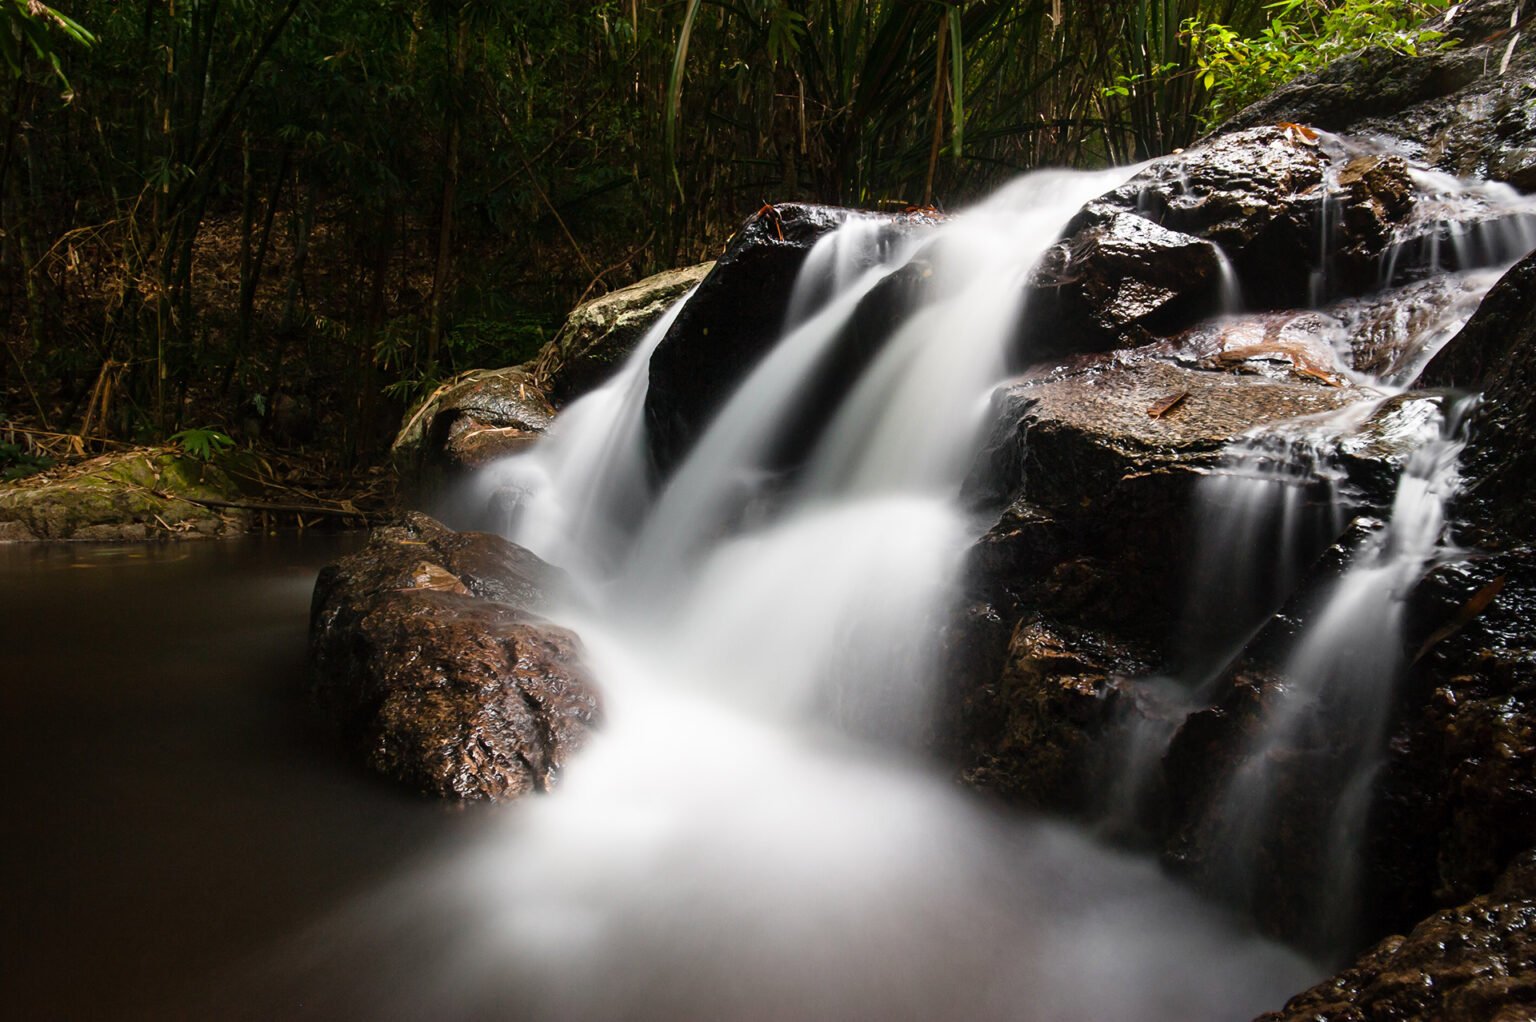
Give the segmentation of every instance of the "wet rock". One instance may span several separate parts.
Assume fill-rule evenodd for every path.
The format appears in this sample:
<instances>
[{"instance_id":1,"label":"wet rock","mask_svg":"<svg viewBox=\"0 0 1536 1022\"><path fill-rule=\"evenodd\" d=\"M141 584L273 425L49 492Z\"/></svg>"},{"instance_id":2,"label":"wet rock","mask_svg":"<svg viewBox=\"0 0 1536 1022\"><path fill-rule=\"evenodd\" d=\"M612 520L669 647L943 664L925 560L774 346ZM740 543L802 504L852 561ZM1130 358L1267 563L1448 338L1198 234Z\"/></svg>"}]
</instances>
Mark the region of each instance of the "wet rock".
<instances>
[{"instance_id":1,"label":"wet rock","mask_svg":"<svg viewBox=\"0 0 1536 1022\"><path fill-rule=\"evenodd\" d=\"M1094 203L1078 218L1076 230L1046 252L1034 270L1024 301L1026 330L1021 350L1035 358L1132 346L1152 340L1162 322L1181 322L1214 306L1220 278L1219 253L1209 242L1167 229L1142 216L1102 203Z\"/></svg>"},{"instance_id":2,"label":"wet rock","mask_svg":"<svg viewBox=\"0 0 1536 1022\"><path fill-rule=\"evenodd\" d=\"M994 428L965 487L977 509L1002 506L996 522L971 550L966 573L970 608L987 608L978 620L996 620L989 628L966 620L953 625L949 653L956 674L1008 664L954 692L954 749L967 776L1028 801L1071 813L1090 810L1083 779L1101 777L1107 735L1141 704L1107 695L1169 656L1169 639L1179 627L1186 572L1195 543L1188 511L1197 479L1218 467L1228 443L1257 426L1341 407L1360 397L1353 390L1299 377L1281 379L1182 365L1143 349L1089 358L1007 385L994 395ZM1037 640L1036 627L1048 627L1086 659L1069 670L1044 672L1044 676L1071 678L1067 688L1042 697L1040 680L1023 680L1039 657L1020 657L1008 644ZM1094 691L1099 715L1086 714L1087 703L1066 696ZM1053 736L1033 750L1038 735Z\"/></svg>"},{"instance_id":3,"label":"wet rock","mask_svg":"<svg viewBox=\"0 0 1536 1022\"><path fill-rule=\"evenodd\" d=\"M316 584L310 623L311 677L316 698L355 743L373 769L425 793L444 798L504 800L553 787L567 758L578 749L599 716L599 700L580 664L580 643L572 633L540 619L534 611L560 581L558 572L527 551L490 534L454 533L423 515L408 512L397 525L376 529L364 549L323 570Z\"/></svg>"},{"instance_id":4,"label":"wet rock","mask_svg":"<svg viewBox=\"0 0 1536 1022\"><path fill-rule=\"evenodd\" d=\"M1195 369L1146 355L1127 353L1006 385L994 395L993 431L966 486L971 495L1004 504L1015 493L1048 510L1071 509L1071 517L1091 516L1151 480L1172 478L1187 482L1195 471L1211 468L1230 440L1265 424L1341 408L1359 398L1358 391L1303 379L1281 380L1262 376ZM1161 414L1150 414L1159 401L1181 395L1179 402Z\"/></svg>"},{"instance_id":5,"label":"wet rock","mask_svg":"<svg viewBox=\"0 0 1536 1022\"><path fill-rule=\"evenodd\" d=\"M240 534L248 528L247 512L217 505L241 500L241 488L220 463L202 461L165 449L138 449L100 456L71 466L46 471L0 487L0 536L10 540L141 541L150 538L199 538Z\"/></svg>"},{"instance_id":6,"label":"wet rock","mask_svg":"<svg viewBox=\"0 0 1536 1022\"><path fill-rule=\"evenodd\" d=\"M1484 395L1473 422L1474 440L1464 459L1465 489L1468 519L1477 524L1479 545L1496 547L1536 539L1536 521L1528 512L1536 492L1536 445L1530 441L1536 434L1536 257L1534 253L1512 267L1490 292L1461 332L1451 339L1425 369L1420 380L1421 386L1460 388Z\"/></svg>"},{"instance_id":7,"label":"wet rock","mask_svg":"<svg viewBox=\"0 0 1536 1022\"><path fill-rule=\"evenodd\" d=\"M677 300L706 277L714 265L713 261L657 273L628 286L585 302L575 308L529 369L544 393L557 403L564 403L598 386L620 366L653 323Z\"/></svg>"},{"instance_id":8,"label":"wet rock","mask_svg":"<svg viewBox=\"0 0 1536 1022\"><path fill-rule=\"evenodd\" d=\"M1478 0L1458 5L1447 31L1459 44L1453 49L1412 57L1377 49L1350 56L1278 89L1226 122L1217 131L1297 121L1320 129L1395 140L1403 154L1462 177L1481 177L1510 183L1525 191L1536 187L1536 110L1529 101L1536 92L1536 41L1526 24L1510 27L1518 0Z\"/></svg>"},{"instance_id":9,"label":"wet rock","mask_svg":"<svg viewBox=\"0 0 1536 1022\"><path fill-rule=\"evenodd\" d=\"M968 692L961 712L971 728L972 760L963 775L968 783L1025 805L1051 810L1078 810L1104 790L1109 781L1104 734L1116 721L1120 681L1145 671L1147 665L1125 647L1105 644L1101 637L1036 615L1016 623L996 682Z\"/></svg>"},{"instance_id":10,"label":"wet rock","mask_svg":"<svg viewBox=\"0 0 1536 1022\"><path fill-rule=\"evenodd\" d=\"M1023 350L1039 357L1141 345L1192 327L1225 303L1241 302L1266 309L1310 305L1324 282L1332 294L1359 294L1377 287L1384 253L1403 250L1402 273L1417 263L1419 237L1402 231L1415 211L1415 193L1407 162L1398 156L1364 153L1351 157L1296 127L1262 127L1225 134L1189 151L1156 160L1124 184L1084 207L1041 261L1027 291ZM1446 228L1436 220L1422 228L1425 236Z\"/></svg>"},{"instance_id":11,"label":"wet rock","mask_svg":"<svg viewBox=\"0 0 1536 1022\"><path fill-rule=\"evenodd\" d=\"M1366 952L1343 971L1289 1001L1282 1010L1261 1016L1260 1022L1355 1022L1366 1019L1454 1019L1469 1022L1521 1022L1536 1016L1536 852L1526 852L1503 875L1490 893L1428 917L1405 936L1390 936Z\"/></svg>"},{"instance_id":12,"label":"wet rock","mask_svg":"<svg viewBox=\"0 0 1536 1022\"><path fill-rule=\"evenodd\" d=\"M1403 686L1403 702L1389 766L1381 781L1386 802L1401 809L1392 820L1401 824L1397 832L1418 840L1394 842L1396 859L1413 861L1441 905L1484 890L1517 852L1536 844L1536 641L1529 624L1536 611L1536 549L1518 547L1435 568L1413 596L1410 642L1416 661ZM1415 823L1424 833L1405 830Z\"/></svg>"},{"instance_id":13,"label":"wet rock","mask_svg":"<svg viewBox=\"0 0 1536 1022\"><path fill-rule=\"evenodd\" d=\"M455 481L487 463L526 449L546 431L555 413L531 372L519 367L467 371L442 386L408 413L391 447L391 459L400 480L400 499L405 506L427 506Z\"/></svg>"},{"instance_id":14,"label":"wet rock","mask_svg":"<svg viewBox=\"0 0 1536 1022\"><path fill-rule=\"evenodd\" d=\"M653 457L663 475L677 464L713 414L778 338L796 276L815 242L842 224L852 212L844 209L786 203L754 215L740 228L652 356L645 414Z\"/></svg>"}]
</instances>

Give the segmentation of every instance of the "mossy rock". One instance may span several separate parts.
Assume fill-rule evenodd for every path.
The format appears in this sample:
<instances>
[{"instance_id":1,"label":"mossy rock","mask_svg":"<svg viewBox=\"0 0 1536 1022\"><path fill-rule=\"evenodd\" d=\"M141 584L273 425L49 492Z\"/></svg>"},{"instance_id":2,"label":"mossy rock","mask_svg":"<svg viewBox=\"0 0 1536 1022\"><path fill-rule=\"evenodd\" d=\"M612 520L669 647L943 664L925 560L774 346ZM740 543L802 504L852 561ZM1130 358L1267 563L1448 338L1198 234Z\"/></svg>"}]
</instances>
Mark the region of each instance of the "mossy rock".
<instances>
[{"instance_id":1,"label":"mossy rock","mask_svg":"<svg viewBox=\"0 0 1536 1022\"><path fill-rule=\"evenodd\" d=\"M581 304L572 311L556 336L545 346L531 368L538 384L556 403L564 403L596 387L623 362L653 324L675 301L705 278L714 267L713 261L660 272L619 290Z\"/></svg>"},{"instance_id":2,"label":"mossy rock","mask_svg":"<svg viewBox=\"0 0 1536 1022\"><path fill-rule=\"evenodd\" d=\"M132 540L226 536L243 532L248 528L248 514L239 510L207 506L199 501L226 502L239 500L240 489L220 464L197 460L160 447L116 452L0 486L0 540Z\"/></svg>"}]
</instances>

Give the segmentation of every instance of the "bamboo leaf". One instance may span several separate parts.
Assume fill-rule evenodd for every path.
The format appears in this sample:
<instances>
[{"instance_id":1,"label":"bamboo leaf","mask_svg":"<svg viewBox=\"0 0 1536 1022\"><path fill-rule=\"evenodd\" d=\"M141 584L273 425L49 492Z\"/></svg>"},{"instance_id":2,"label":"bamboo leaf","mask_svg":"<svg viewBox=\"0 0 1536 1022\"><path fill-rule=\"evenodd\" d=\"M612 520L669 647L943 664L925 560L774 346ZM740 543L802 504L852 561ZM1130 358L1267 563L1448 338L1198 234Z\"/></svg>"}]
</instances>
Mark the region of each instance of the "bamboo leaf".
<instances>
[{"instance_id":1,"label":"bamboo leaf","mask_svg":"<svg viewBox=\"0 0 1536 1022\"><path fill-rule=\"evenodd\" d=\"M951 6L948 11L950 39L952 85L951 89L952 155L958 160L963 154L965 110L964 99L964 75L965 53L963 45L960 11L959 6Z\"/></svg>"},{"instance_id":2,"label":"bamboo leaf","mask_svg":"<svg viewBox=\"0 0 1536 1022\"><path fill-rule=\"evenodd\" d=\"M688 5L675 49L672 68L667 91L667 103L664 121L664 139L669 171L681 200L683 196L683 189L676 162L676 135L677 121L680 111L680 99L688 47L697 15L703 0L689 0Z\"/></svg>"}]
</instances>

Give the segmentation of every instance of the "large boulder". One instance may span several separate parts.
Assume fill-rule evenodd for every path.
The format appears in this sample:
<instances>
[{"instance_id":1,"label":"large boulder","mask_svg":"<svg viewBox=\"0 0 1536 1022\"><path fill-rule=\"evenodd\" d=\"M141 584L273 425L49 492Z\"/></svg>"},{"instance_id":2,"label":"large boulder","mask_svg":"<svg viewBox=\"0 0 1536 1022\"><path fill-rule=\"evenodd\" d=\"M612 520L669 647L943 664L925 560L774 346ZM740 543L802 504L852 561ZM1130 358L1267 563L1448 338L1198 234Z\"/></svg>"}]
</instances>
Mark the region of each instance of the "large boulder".
<instances>
[{"instance_id":1,"label":"large boulder","mask_svg":"<svg viewBox=\"0 0 1536 1022\"><path fill-rule=\"evenodd\" d=\"M366 548L322 570L315 587L310 622L311 673L316 699L349 735L372 768L425 793L448 799L505 800L553 787L567 758L579 747L599 717L599 700L580 664L580 643L573 634L542 619L534 611L559 582L558 572L527 551L490 534L452 532L424 515L408 512L398 525L375 529Z\"/></svg>"},{"instance_id":2,"label":"large boulder","mask_svg":"<svg viewBox=\"0 0 1536 1022\"><path fill-rule=\"evenodd\" d=\"M1153 161L1129 180L1084 207L1038 264L1026 293L1022 348L1034 358L1138 346L1187 329L1222 307L1288 308L1311 304L1319 297L1364 293L1378 286L1387 255L1400 253L1393 270L1405 276L1422 263L1422 252L1403 237L1417 206L1409 164L1399 156L1353 151L1300 125L1258 127L1223 135L1192 149ZM1440 220L1426 219L1420 234L1449 230ZM1494 215L1480 208L1464 214L1486 219Z\"/></svg>"},{"instance_id":3,"label":"large boulder","mask_svg":"<svg viewBox=\"0 0 1536 1022\"><path fill-rule=\"evenodd\" d=\"M533 374L522 366L491 370L472 370L452 378L408 412L391 448L391 458L400 482L399 498L405 506L425 508L437 501L449 487L490 462L525 450L547 431L555 412Z\"/></svg>"},{"instance_id":4,"label":"large boulder","mask_svg":"<svg viewBox=\"0 0 1536 1022\"><path fill-rule=\"evenodd\" d=\"M653 456L663 475L679 463L714 413L778 339L797 274L817 241L843 223L852 213L847 209L795 204L764 208L744 223L673 324L651 358L645 417Z\"/></svg>"},{"instance_id":5,"label":"large boulder","mask_svg":"<svg viewBox=\"0 0 1536 1022\"><path fill-rule=\"evenodd\" d=\"M243 533L249 526L249 513L231 505L242 502L240 483L218 462L194 458L171 449L151 448L112 453L0 485L0 540L79 540L110 541L228 536Z\"/></svg>"},{"instance_id":6,"label":"large boulder","mask_svg":"<svg viewBox=\"0 0 1536 1022\"><path fill-rule=\"evenodd\" d=\"M657 319L688 290L698 285L715 266L712 261L656 273L628 286L578 305L530 367L535 380L552 401L560 405L596 387L622 363Z\"/></svg>"}]
</instances>

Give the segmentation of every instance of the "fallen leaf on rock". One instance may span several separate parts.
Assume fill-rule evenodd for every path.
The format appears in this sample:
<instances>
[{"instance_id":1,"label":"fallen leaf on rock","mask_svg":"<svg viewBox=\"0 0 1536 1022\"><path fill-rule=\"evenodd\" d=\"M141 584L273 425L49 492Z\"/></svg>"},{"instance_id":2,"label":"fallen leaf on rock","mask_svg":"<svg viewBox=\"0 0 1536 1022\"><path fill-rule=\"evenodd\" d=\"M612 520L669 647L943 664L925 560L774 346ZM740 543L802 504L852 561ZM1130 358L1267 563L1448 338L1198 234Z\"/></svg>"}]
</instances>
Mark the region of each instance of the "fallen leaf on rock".
<instances>
[{"instance_id":1,"label":"fallen leaf on rock","mask_svg":"<svg viewBox=\"0 0 1536 1022\"><path fill-rule=\"evenodd\" d=\"M1161 418L1182 404L1189 396L1189 390L1182 390L1162 397L1147 408L1147 414L1153 418Z\"/></svg>"},{"instance_id":2,"label":"fallen leaf on rock","mask_svg":"<svg viewBox=\"0 0 1536 1022\"><path fill-rule=\"evenodd\" d=\"M1318 143L1318 135L1317 131L1307 126L1295 122L1283 121L1278 123L1277 127L1286 132L1292 141L1315 147Z\"/></svg>"}]
</instances>

